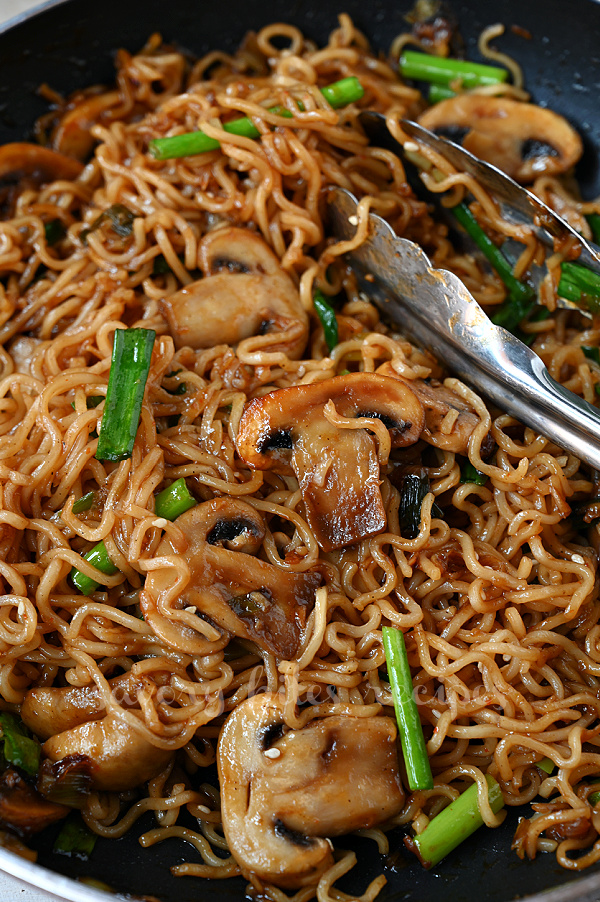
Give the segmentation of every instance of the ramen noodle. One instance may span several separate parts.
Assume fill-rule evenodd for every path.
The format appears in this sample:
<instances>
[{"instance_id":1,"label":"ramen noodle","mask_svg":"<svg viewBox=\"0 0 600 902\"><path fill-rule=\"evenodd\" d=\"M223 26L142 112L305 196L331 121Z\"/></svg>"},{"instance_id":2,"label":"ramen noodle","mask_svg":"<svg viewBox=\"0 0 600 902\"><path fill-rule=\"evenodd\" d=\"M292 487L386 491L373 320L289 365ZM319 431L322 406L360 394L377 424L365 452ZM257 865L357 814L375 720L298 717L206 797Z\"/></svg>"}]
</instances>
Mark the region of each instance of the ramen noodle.
<instances>
[{"instance_id":1,"label":"ramen noodle","mask_svg":"<svg viewBox=\"0 0 600 902\"><path fill-rule=\"evenodd\" d=\"M392 133L402 139L400 119L422 117L427 105L418 90L398 79L395 62L376 55L344 14L325 47L318 47L295 27L276 23L248 36L233 57L216 50L194 63L154 36L139 54L118 53L116 88L82 91L65 100L44 89L54 108L38 128L46 147L23 146L17 164L0 155L5 180L0 227L0 689L3 711L18 714L43 743L42 790L77 772L82 819L100 837L121 837L149 810L157 823L139 839L144 847L175 836L189 843L189 862L172 868L175 874L217 878L242 874L269 899L340 899L335 883L356 861L337 836L358 830L388 852L390 828L420 831L452 800L476 782L482 819L491 828L505 816L490 807L485 776L496 779L507 807L534 803L535 816L521 821L514 844L521 857L552 849L564 868L584 868L600 858L600 816L588 797L599 774L600 632L596 582L598 477L567 451L487 403L385 321L359 287L342 254L366 238L369 210L386 218L398 234L421 244L436 266L456 272L490 314L506 301L506 289L494 271L452 245L446 225L409 189L400 157L369 142L356 118L361 108L385 113ZM550 259L538 310L520 329L558 382L593 404L600 368L584 349L598 347L598 322L556 305L556 267L573 251L565 246ZM156 336L132 455L115 463L96 458L116 330L154 329ZM404 789L381 633L386 624L404 632L434 788L412 793ZM530 230L505 223L481 186L422 148L439 173L423 177L452 204L465 197L490 235L516 238L523 247L514 272L520 278L545 255ZM531 189L589 236L586 215L597 209L574 198L550 163L530 179ZM333 185L351 190L360 200L354 240L337 244L327 231L327 192ZM222 144L209 152L160 161L148 152L150 140L200 130ZM196 505L174 520L157 513L155 496L181 479ZM333 110L319 88L354 75L365 90L361 101ZM516 84L473 94L478 103L525 103ZM317 291L336 311L337 339L332 345L312 302ZM255 123L260 139L223 132L223 124L246 115ZM101 542L110 566L100 571L84 557ZM386 880L378 876L359 898L374 899ZM213 770L220 733L220 789ZM88 581L88 595L77 589L72 572ZM406 496L411 485L421 493L411 508Z\"/></svg>"}]
</instances>

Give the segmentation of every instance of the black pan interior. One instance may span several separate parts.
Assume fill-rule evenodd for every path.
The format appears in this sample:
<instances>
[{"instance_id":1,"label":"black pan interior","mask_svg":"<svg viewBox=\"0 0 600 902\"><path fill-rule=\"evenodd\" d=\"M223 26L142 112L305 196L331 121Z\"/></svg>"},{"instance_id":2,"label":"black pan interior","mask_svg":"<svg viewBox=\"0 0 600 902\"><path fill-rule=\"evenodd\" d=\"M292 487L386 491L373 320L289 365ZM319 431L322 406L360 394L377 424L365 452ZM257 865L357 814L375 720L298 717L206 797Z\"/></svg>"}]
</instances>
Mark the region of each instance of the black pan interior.
<instances>
[{"instance_id":1,"label":"black pan interior","mask_svg":"<svg viewBox=\"0 0 600 902\"><path fill-rule=\"evenodd\" d=\"M404 18L413 0L274 0L228 0L227 4L168 0L105 0L95 5L86 0L66 0L0 34L0 143L31 137L33 122L48 108L36 93L42 82L63 93L95 83L112 83L114 49L138 50L152 32L159 31L164 39L197 56L213 48L233 50L246 32L278 19L294 23L319 42L336 26L336 13L347 10L375 47L386 51L393 36L407 27ZM600 195L598 152L600 145L600 4L592 0L455 0L451 5L459 21L468 56L477 58L476 44L481 28L501 20L507 27L505 36L494 42L523 65L526 85L536 102L554 108L573 123L585 139L586 151L577 173L584 197ZM600 870L592 888L588 877L577 890L578 874L559 868L553 855L541 855L533 862L522 862L509 850L518 815L510 809L504 826L495 831L482 829L433 871L427 873L403 848L401 830L391 835L392 855L382 860L372 843L345 837L342 846L356 848L362 862L339 886L351 893L363 893L369 880L384 870L389 882L378 899L382 902L413 900L420 902L472 902L474 891L490 902L504 902L562 885L561 898L592 900L600 896ZM88 863L53 855L51 830L37 839L39 863L77 878L94 876L120 892L156 896L164 902L195 902L200 899L236 902L244 898L245 880L215 881L170 877L168 866L198 857L192 848L173 839L146 852L137 844L137 835L155 825L149 817L121 840L99 841Z\"/></svg>"}]
</instances>

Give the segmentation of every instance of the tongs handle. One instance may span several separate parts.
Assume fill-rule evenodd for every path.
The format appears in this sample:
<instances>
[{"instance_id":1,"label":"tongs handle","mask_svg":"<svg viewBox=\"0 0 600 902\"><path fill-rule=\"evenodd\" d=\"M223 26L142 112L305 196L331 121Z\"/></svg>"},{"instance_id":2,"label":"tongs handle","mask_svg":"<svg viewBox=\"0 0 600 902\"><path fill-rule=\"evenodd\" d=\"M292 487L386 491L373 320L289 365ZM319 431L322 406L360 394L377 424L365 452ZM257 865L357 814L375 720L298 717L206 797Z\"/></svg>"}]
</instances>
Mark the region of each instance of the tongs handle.
<instances>
[{"instance_id":1,"label":"tongs handle","mask_svg":"<svg viewBox=\"0 0 600 902\"><path fill-rule=\"evenodd\" d=\"M380 308L384 316L396 322L405 333L423 347L429 348L447 368L512 416L544 435L595 468L600 469L600 411L553 380L539 357L523 343L505 329L493 324L459 278L448 271L435 269L421 247L413 242L397 236L387 222L371 212L369 239L348 253L361 287ZM343 189L334 189L331 196L330 219L334 234L339 238L350 240L356 230L349 220L356 215L358 202L354 196Z\"/></svg>"}]
</instances>

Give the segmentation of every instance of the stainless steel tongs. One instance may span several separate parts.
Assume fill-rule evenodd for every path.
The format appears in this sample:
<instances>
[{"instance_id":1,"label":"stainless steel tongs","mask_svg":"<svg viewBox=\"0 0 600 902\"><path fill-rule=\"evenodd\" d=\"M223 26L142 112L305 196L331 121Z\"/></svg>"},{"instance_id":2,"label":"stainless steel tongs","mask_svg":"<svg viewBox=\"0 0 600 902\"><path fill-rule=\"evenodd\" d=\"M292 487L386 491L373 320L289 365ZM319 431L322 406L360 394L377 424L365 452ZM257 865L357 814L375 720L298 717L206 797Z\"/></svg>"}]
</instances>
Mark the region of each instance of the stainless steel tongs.
<instances>
[{"instance_id":1,"label":"stainless steel tongs","mask_svg":"<svg viewBox=\"0 0 600 902\"><path fill-rule=\"evenodd\" d=\"M552 379L540 358L523 343L506 330L493 324L457 276L447 271L435 269L421 247L411 241L398 237L381 217L371 213L369 239L348 255L362 288L379 307L384 317L395 322L401 330L418 344L431 350L452 372L514 417L549 438L593 467L600 469L600 412ZM351 193L342 189L332 191L330 216L333 234L340 239L350 239L354 234L358 201Z\"/></svg>"}]
</instances>

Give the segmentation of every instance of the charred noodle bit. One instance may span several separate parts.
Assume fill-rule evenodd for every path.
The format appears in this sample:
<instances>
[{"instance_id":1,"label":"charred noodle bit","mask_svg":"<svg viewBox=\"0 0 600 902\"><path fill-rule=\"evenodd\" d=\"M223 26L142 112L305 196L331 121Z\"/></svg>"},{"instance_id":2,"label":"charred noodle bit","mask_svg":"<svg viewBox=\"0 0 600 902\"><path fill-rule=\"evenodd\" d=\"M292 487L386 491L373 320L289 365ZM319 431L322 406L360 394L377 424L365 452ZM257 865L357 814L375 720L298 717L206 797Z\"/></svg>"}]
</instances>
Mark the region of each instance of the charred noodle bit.
<instances>
[{"instance_id":1,"label":"charred noodle bit","mask_svg":"<svg viewBox=\"0 0 600 902\"><path fill-rule=\"evenodd\" d=\"M551 813L518 828L529 855L559 837L558 860L576 869L600 860L593 779L599 775L600 612L597 577L600 512L598 480L570 454L485 402L382 319L346 264L348 245L333 242L324 217L329 188L347 186L360 200L356 242L366 235L369 209L423 248L439 267L456 272L491 314L510 293L483 260L459 252L434 210L413 195L398 157L369 143L359 121L361 107L384 113L393 132L399 119L437 116L443 130L454 124L524 177L533 191L589 235L600 205L570 195L578 138L559 116L481 93L430 108L343 15L327 46L317 47L292 26L277 24L250 34L233 57L216 51L195 63L153 36L142 53L119 52L116 86L59 99L39 127L48 147L19 143L0 151L0 707L21 719L41 745L41 763L9 752L0 784L0 844L33 835L77 808L94 835L121 837L143 813L156 819L147 837L192 839L179 873L221 879L243 870L259 897L272 898L301 882L300 897L332 902L353 855L334 856L329 840L363 828L384 848L388 825L444 823L440 808L476 779L483 797L485 773L496 777L507 805L522 809L542 788ZM555 307L555 284L543 283L545 322L533 311L520 327L554 378L589 401L597 397L599 324ZM115 334L131 328L156 332L148 378L131 387L145 398L127 426L135 437L130 457L113 461L95 457ZM411 636L411 671L435 786L404 798L382 633L384 626ZM449 175L459 201L463 191L492 241L514 232L482 188L463 173ZM146 152L151 140L202 130L221 150L162 162ZM339 110L318 91L334 79L358 81L362 97ZM543 254L533 234L519 226L523 252L513 271L522 279ZM338 339L325 335L312 301L316 285L333 304ZM260 129L259 141L228 133L224 126L242 117ZM574 293L595 291L565 264L561 277ZM361 898L373 902L386 878L378 874ZM218 755L221 787L206 782ZM558 763L555 774L544 775L544 758Z\"/></svg>"},{"instance_id":2,"label":"charred noodle bit","mask_svg":"<svg viewBox=\"0 0 600 902\"><path fill-rule=\"evenodd\" d=\"M203 153L220 148L220 142L199 131L175 136L155 139L150 142L149 151L156 160L165 160ZM320 89L324 97L334 109L353 103L361 99L364 93L362 86L356 77L348 77ZM245 117L223 124L223 130L229 133L252 139L259 138L261 133L251 120ZM287 118L293 118L293 113L284 106L271 107L268 112ZM302 102L296 101L299 111L305 110Z\"/></svg>"},{"instance_id":3,"label":"charred noodle bit","mask_svg":"<svg viewBox=\"0 0 600 902\"><path fill-rule=\"evenodd\" d=\"M388 676L392 692L409 786L412 791L433 789L433 779L421 723L413 691L413 684L402 631L388 627L383 627L382 634L386 657Z\"/></svg>"},{"instance_id":4,"label":"charred noodle bit","mask_svg":"<svg viewBox=\"0 0 600 902\"><path fill-rule=\"evenodd\" d=\"M484 823L478 804L478 784L474 783L430 822L423 832L413 838L405 837L405 846L415 853L425 868L432 868ZM490 775L485 775L488 791L488 800L492 811L496 814L503 808L504 802L499 785Z\"/></svg>"}]
</instances>

